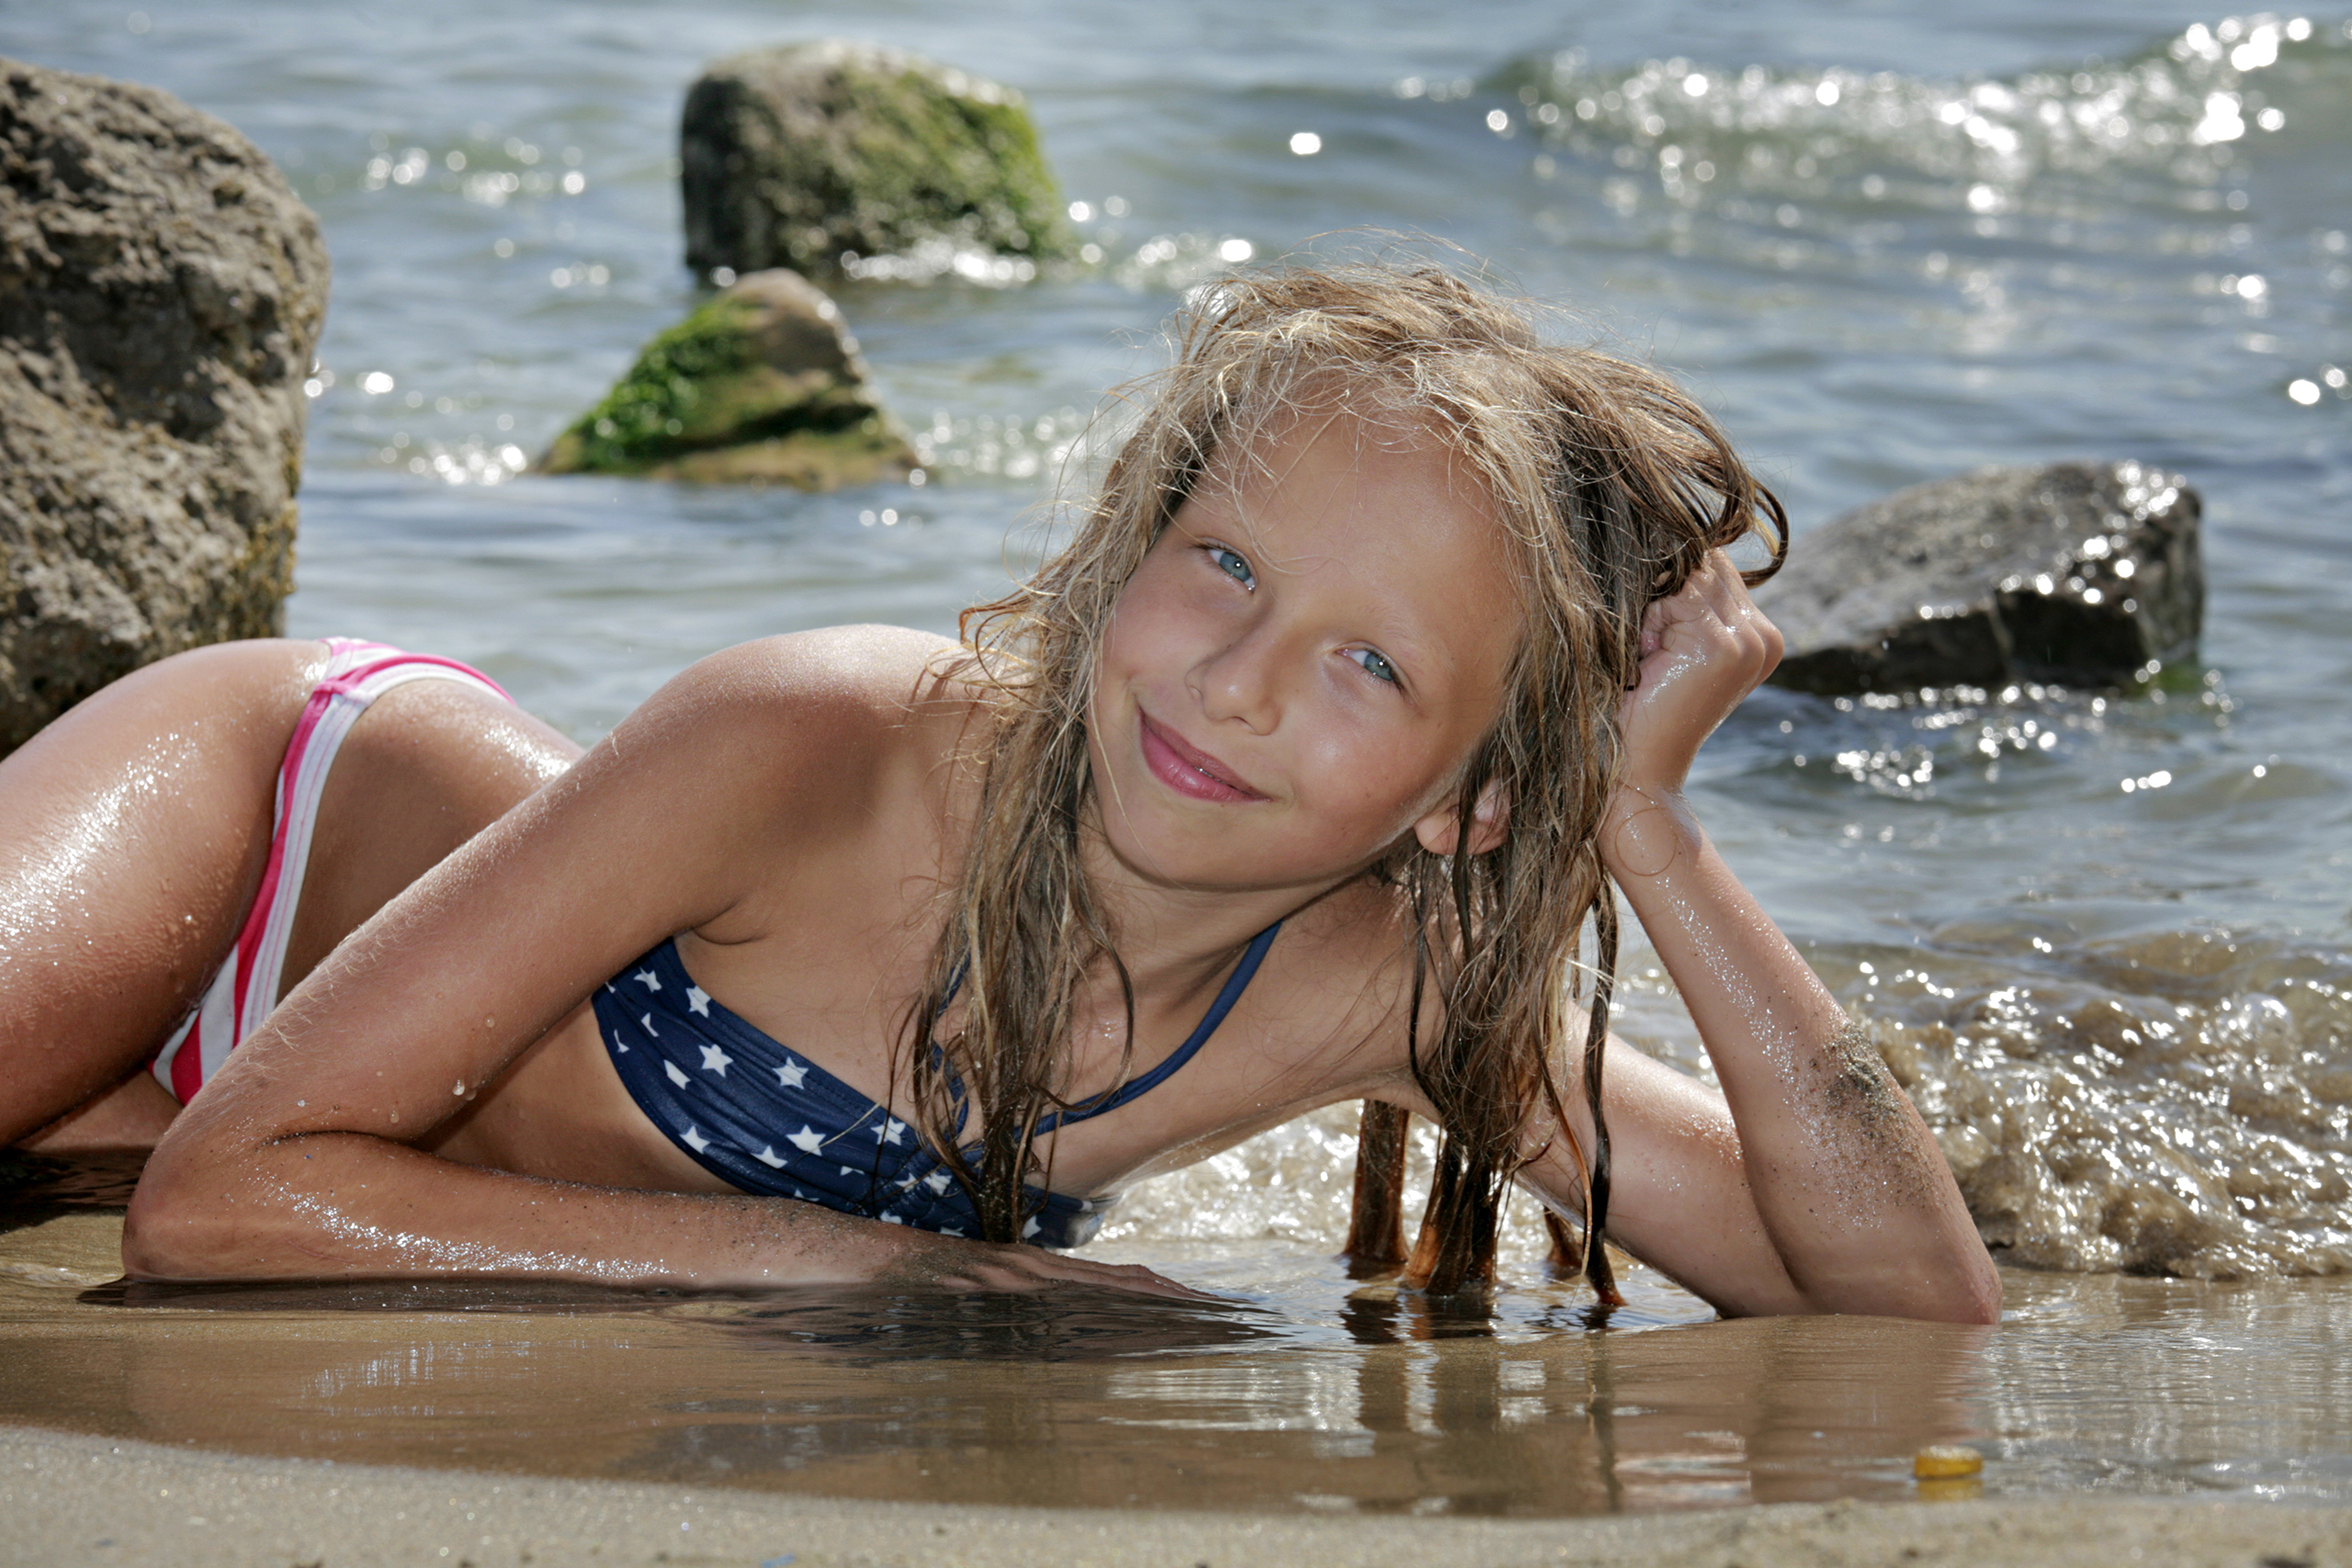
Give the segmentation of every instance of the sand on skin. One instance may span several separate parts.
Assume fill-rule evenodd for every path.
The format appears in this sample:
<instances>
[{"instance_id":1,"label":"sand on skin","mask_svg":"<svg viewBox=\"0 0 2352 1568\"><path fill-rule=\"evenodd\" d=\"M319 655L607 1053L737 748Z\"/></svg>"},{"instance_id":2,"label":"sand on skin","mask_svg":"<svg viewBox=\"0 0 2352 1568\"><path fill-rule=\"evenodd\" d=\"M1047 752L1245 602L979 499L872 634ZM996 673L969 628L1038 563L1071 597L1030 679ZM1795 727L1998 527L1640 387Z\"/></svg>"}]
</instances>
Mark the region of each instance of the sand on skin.
<instances>
[{"instance_id":1,"label":"sand on skin","mask_svg":"<svg viewBox=\"0 0 2352 1568\"><path fill-rule=\"evenodd\" d=\"M2319 1568L2352 1563L2352 1510L2256 1504L2073 1498L2015 1502L1785 1505L1704 1513L1559 1520L1457 1520L998 1508L862 1503L631 1483L576 1482L251 1458L12 1427L0 1429L0 1562L59 1565L169 1562L178 1567L405 1563L790 1564L791 1568L944 1563L992 1568L1050 1564L1363 1565L1442 1562L1455 1568L1533 1564L1676 1564L1679 1568L1843 1568L1866 1564L2078 1564L2093 1541L2098 1562Z\"/></svg>"}]
</instances>

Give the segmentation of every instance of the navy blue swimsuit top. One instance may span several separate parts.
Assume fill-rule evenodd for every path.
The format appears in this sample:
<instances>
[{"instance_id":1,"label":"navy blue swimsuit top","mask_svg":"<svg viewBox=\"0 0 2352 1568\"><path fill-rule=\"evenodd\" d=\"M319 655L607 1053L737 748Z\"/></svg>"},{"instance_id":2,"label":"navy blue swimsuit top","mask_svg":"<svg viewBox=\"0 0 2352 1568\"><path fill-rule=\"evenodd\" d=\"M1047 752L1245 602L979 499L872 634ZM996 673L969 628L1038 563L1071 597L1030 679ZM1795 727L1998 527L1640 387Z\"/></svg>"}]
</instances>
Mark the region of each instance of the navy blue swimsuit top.
<instances>
[{"instance_id":1,"label":"navy blue swimsuit top","mask_svg":"<svg viewBox=\"0 0 2352 1568\"><path fill-rule=\"evenodd\" d=\"M732 1013L693 984L672 939L660 944L599 988L592 1002L609 1056L639 1106L681 1148L720 1179L745 1191L815 1202L838 1211L955 1235L978 1235L978 1213L964 1188L908 1123ZM1114 1110L1148 1091L1182 1067L1217 1028L1250 981L1279 929L1279 922L1259 933L1193 1033L1166 1060L1096 1104L1041 1118L1038 1133ZM1091 1237L1114 1201L1046 1192L1023 1228L1023 1240L1056 1247L1076 1247Z\"/></svg>"}]
</instances>

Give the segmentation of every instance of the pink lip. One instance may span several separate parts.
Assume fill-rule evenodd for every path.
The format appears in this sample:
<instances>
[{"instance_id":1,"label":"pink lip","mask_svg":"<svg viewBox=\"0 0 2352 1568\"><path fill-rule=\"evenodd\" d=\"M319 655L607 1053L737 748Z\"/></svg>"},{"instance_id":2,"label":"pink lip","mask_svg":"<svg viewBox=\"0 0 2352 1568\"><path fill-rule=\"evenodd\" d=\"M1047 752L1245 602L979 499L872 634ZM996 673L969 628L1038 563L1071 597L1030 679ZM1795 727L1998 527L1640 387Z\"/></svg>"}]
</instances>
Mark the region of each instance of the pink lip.
<instances>
[{"instance_id":1,"label":"pink lip","mask_svg":"<svg viewBox=\"0 0 2352 1568\"><path fill-rule=\"evenodd\" d=\"M1196 750L1139 711L1141 751L1150 773L1177 792L1197 799L1225 803L1261 801L1269 798L1240 783L1218 760Z\"/></svg>"}]
</instances>

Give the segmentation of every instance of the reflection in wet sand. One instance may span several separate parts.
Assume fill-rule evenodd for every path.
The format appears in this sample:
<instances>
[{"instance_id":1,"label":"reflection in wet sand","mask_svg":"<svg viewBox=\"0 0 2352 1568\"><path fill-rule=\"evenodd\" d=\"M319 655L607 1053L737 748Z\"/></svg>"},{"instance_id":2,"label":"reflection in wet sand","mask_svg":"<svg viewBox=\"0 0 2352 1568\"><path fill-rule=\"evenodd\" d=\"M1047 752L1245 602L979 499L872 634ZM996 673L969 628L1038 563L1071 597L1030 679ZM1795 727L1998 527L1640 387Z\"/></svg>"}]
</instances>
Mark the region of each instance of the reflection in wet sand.
<instances>
[{"instance_id":1,"label":"reflection in wet sand","mask_svg":"<svg viewBox=\"0 0 2352 1568\"><path fill-rule=\"evenodd\" d=\"M1179 1269L1237 1301L1197 1308L1072 1292L1048 1297L662 1295L505 1283L167 1289L113 1284L119 1219L92 1211L0 1235L0 1421L234 1450L370 1462L702 1483L856 1498L1038 1505L1560 1516L1850 1497L1912 1498L1911 1455L1932 1442L1972 1442L1988 1454L1987 1495L2097 1487L2132 1493L2277 1489L2321 1498L2352 1495L2352 1374L2339 1352L2340 1289L2320 1282L2243 1286L2010 1273L2012 1321L1993 1330L1858 1318L1721 1322L1653 1276L1635 1274L1630 1307L1593 1332L1580 1292L1515 1279L1491 1315L1447 1310L1314 1258L1266 1247Z\"/></svg>"}]
</instances>

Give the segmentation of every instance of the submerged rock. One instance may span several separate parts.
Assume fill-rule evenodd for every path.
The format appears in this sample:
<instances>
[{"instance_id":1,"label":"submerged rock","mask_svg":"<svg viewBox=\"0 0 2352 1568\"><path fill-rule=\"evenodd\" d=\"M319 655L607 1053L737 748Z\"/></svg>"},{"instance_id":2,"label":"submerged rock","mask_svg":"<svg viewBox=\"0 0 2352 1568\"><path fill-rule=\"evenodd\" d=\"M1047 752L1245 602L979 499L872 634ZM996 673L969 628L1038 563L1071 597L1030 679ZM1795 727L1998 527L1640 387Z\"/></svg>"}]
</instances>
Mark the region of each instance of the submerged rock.
<instances>
[{"instance_id":1,"label":"submerged rock","mask_svg":"<svg viewBox=\"0 0 2352 1568\"><path fill-rule=\"evenodd\" d=\"M2120 685L2195 653L2204 608L2198 494L2178 478L2127 462L1994 468L1915 487L1845 514L1804 535L1784 570L1756 594L1786 639L1788 652L1771 680L1783 687L1832 694L1961 685L1998 686L2021 678L2089 685Z\"/></svg>"},{"instance_id":2,"label":"submerged rock","mask_svg":"<svg viewBox=\"0 0 2352 1568\"><path fill-rule=\"evenodd\" d=\"M809 273L839 266L845 257L897 256L924 247L968 247L1035 260L1069 249L1061 199L1020 93L899 51L865 44L831 40L752 51L717 62L694 84L685 99L680 135L688 265L703 275L788 266Z\"/></svg>"},{"instance_id":3,"label":"submerged rock","mask_svg":"<svg viewBox=\"0 0 2352 1568\"><path fill-rule=\"evenodd\" d=\"M141 664L206 642L279 632L291 578L308 367L325 310L329 265L314 219L267 159L229 126L152 88L0 61L0 753L18 746L62 709Z\"/></svg>"},{"instance_id":4,"label":"submerged rock","mask_svg":"<svg viewBox=\"0 0 2352 1568\"><path fill-rule=\"evenodd\" d=\"M559 437L538 465L543 471L622 473L703 481L775 481L823 491L908 473L916 458L905 431L873 396L864 363L834 302L796 272L773 268L746 276L702 303L686 320L654 338L605 399Z\"/></svg>"}]
</instances>

